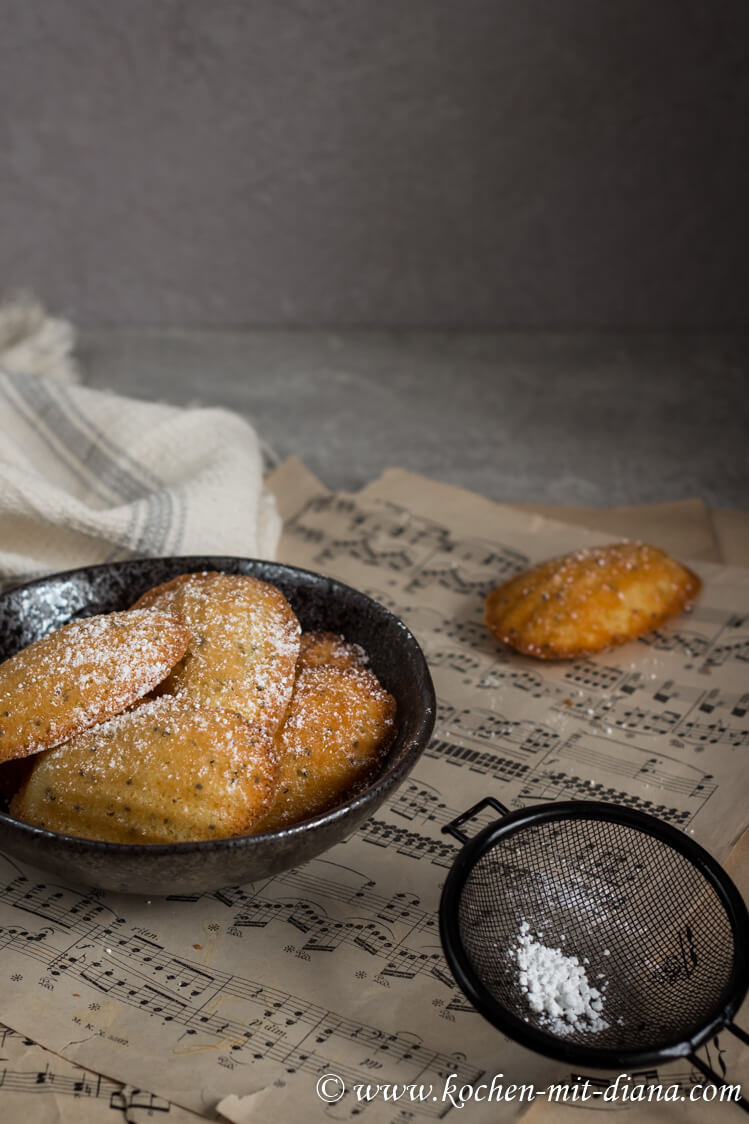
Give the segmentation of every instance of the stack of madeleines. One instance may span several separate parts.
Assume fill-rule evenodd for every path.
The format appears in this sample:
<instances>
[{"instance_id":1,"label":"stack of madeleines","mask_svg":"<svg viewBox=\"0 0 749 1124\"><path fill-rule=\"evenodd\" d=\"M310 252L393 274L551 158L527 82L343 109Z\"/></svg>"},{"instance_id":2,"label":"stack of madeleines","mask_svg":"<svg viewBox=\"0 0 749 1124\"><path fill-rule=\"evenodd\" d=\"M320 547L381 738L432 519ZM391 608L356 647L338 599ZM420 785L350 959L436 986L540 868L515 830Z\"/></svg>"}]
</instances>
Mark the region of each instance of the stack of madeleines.
<instances>
[{"instance_id":1,"label":"stack of madeleines","mask_svg":"<svg viewBox=\"0 0 749 1124\"><path fill-rule=\"evenodd\" d=\"M16 818L69 835L120 843L173 843L273 831L328 809L373 774L395 734L395 703L368 667L363 649L329 633L304 633L283 594L273 586L248 576L213 572L182 575L145 593L131 609L72 622L0 664L0 785Z\"/></svg>"}]
</instances>

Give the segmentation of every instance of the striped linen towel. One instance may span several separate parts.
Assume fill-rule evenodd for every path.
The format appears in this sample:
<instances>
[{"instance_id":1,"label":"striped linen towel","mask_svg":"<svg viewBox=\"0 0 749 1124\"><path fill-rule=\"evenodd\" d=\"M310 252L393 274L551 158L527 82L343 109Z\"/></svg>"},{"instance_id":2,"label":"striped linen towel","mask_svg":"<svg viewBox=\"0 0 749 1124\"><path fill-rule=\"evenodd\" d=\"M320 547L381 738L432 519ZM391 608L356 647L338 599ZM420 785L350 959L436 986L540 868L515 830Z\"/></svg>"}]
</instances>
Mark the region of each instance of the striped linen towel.
<instances>
[{"instance_id":1,"label":"striped linen towel","mask_svg":"<svg viewBox=\"0 0 749 1124\"><path fill-rule=\"evenodd\" d=\"M272 558L280 535L280 521L273 498L263 490L262 454L255 430L239 416L223 409L185 409L139 401L28 373L0 371L0 587L6 587L42 574L89 564L133 557L208 553ZM0 347L0 369L5 357Z\"/></svg>"}]
</instances>

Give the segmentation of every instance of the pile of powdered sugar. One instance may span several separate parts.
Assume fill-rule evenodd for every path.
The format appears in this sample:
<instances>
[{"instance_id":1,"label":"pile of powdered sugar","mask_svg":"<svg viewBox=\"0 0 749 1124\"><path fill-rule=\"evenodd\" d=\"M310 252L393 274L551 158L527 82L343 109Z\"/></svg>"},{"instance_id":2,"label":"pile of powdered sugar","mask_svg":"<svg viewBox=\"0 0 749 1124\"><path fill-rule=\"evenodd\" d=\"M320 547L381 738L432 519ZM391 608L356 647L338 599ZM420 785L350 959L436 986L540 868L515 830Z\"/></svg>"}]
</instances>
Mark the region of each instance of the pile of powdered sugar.
<instances>
[{"instance_id":1,"label":"pile of powdered sugar","mask_svg":"<svg viewBox=\"0 0 749 1124\"><path fill-rule=\"evenodd\" d=\"M600 1032L609 1026L602 1016L604 982L601 989L590 986L585 967L576 956L567 956L558 948L552 948L542 943L540 934L533 936L528 922L522 921L517 945L508 953L517 963L519 984L527 1003L540 1025L554 1034L562 1036L575 1032Z\"/></svg>"}]
</instances>

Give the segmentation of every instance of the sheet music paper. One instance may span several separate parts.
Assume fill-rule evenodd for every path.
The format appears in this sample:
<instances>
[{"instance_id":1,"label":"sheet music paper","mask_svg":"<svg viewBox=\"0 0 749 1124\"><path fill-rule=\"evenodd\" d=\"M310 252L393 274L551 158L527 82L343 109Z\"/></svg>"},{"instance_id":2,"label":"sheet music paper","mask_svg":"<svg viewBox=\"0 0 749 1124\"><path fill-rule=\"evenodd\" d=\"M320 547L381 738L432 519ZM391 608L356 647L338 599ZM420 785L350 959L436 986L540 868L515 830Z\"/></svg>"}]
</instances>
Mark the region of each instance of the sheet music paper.
<instances>
[{"instance_id":1,"label":"sheet music paper","mask_svg":"<svg viewBox=\"0 0 749 1124\"><path fill-rule=\"evenodd\" d=\"M490 791L510 807L573 797L624 801L682 827L724 860L748 823L743 761L749 738L749 697L743 675L749 650L749 573L703 563L695 564L706 585L697 608L645 640L575 664L546 665L503 651L481 625L482 599L490 587L529 562L604 539L603 535L517 512L405 474L388 475L356 497L316 493L306 478L283 540L281 558L333 575L368 592L403 616L426 649L441 706L433 740L409 779L353 837L303 866L256 885L150 901L60 885L0 855L0 1008L5 1023L69 1060L191 1111L211 1116L218 1102L234 1093L233 1119L266 1119L271 1111L291 1120L425 1121L456 1113L447 1103L358 1104L350 1087L372 1081L442 1085L448 1073L465 1085L503 1072L509 1082L545 1084L570 1072L507 1041L472 1010L452 981L441 954L437 926L439 891L458 848L440 827ZM329 1109L315 1097L315 1080L325 1071L341 1075L350 1092ZM513 1119L528 1105L471 1103L465 1110L472 1121ZM685 1086L698 1079L684 1062L676 1068Z\"/></svg>"},{"instance_id":2,"label":"sheet music paper","mask_svg":"<svg viewBox=\"0 0 749 1124\"><path fill-rule=\"evenodd\" d=\"M36 1124L146 1124L158 1119L165 1124L194 1124L202 1118L151 1093L80 1068L7 1027L0 1029L0 1116L4 1121L13 1122L28 1118Z\"/></svg>"}]
</instances>

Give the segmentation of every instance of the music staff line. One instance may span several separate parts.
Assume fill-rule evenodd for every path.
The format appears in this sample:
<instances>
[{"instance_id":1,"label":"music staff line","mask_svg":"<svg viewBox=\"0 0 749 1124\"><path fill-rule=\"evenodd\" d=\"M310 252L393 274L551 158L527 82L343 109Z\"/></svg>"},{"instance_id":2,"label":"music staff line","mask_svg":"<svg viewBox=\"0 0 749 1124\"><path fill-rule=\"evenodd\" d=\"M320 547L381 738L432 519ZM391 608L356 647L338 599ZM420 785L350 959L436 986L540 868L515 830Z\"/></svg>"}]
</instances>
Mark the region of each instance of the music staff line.
<instances>
[{"instance_id":1,"label":"music staff line","mask_svg":"<svg viewBox=\"0 0 749 1124\"><path fill-rule=\"evenodd\" d=\"M90 1100L106 1100L111 1109L120 1112L140 1109L149 1114L158 1113L166 1116L171 1110L170 1103L157 1095L138 1089L129 1088L121 1083L101 1075L81 1071L81 1077L52 1072L48 1064L45 1069L28 1071L6 1068L0 1069L0 1093L17 1093L28 1094L53 1092L58 1095Z\"/></svg>"},{"instance_id":2,"label":"music staff line","mask_svg":"<svg viewBox=\"0 0 749 1124\"><path fill-rule=\"evenodd\" d=\"M546 681L540 673L525 668L499 664L487 658L480 659L461 649L444 647L428 653L430 665L464 675L475 673L474 686L485 689L506 686L528 693L533 697L550 699L552 710L597 728L610 735L615 729L647 735L669 735L696 746L708 743L740 748L749 745L749 710L746 692L723 697L710 689L678 685L669 680L651 683L638 674L619 673L617 685L598 686L588 677L570 676L577 693L572 695L564 685ZM699 719L701 714L711 714L717 710L724 710L725 718L719 716L712 722ZM657 705L637 706L633 700L641 697ZM739 719L739 726L730 725L734 719Z\"/></svg>"},{"instance_id":3,"label":"music staff line","mask_svg":"<svg viewBox=\"0 0 749 1124\"><path fill-rule=\"evenodd\" d=\"M419 899L412 894L397 892L389 896L376 893L371 881L359 875L363 889L340 894L333 878L319 878L302 868L276 877L252 894L240 887L205 895L237 911L229 924L229 932L246 928L263 928L275 921L283 921L305 936L301 951L331 952L343 945L355 947L384 962L377 970L381 975L411 978L426 971L453 990L454 983L445 969L436 934L436 913L419 909ZM92 927L80 923L78 903L66 910L60 906L55 891L45 886L27 888L20 879L4 888L5 899L35 917L50 920L72 932L79 931L91 939ZM181 988L192 971L178 956L165 977ZM357 905L361 912L332 914L314 900L321 897L332 898L333 904ZM173 895L166 900L196 902L202 895ZM295 895L292 899L274 896L288 887ZM414 947L407 943L410 938L430 938ZM195 968L196 978L210 979L210 974ZM149 947L149 939L140 936L136 939L145 947ZM106 938L114 930L101 926L101 931ZM157 956L153 963L161 971L164 966ZM451 817L456 813L450 808L446 814Z\"/></svg>"},{"instance_id":4,"label":"music staff line","mask_svg":"<svg viewBox=\"0 0 749 1124\"><path fill-rule=\"evenodd\" d=\"M394 503L376 503L366 510L353 501L332 496L314 498L288 522L287 531L321 547L313 561L324 569L344 555L382 571L388 570L408 574L410 578L405 587L407 591L417 591L436 584L451 592L465 594L484 591L502 575L510 576L528 563L527 556L505 545L482 539L457 539L436 522L416 516ZM315 526L315 519L320 516L324 527ZM331 528L331 517L337 520L337 526Z\"/></svg>"},{"instance_id":5,"label":"music staff line","mask_svg":"<svg viewBox=\"0 0 749 1124\"><path fill-rule=\"evenodd\" d=\"M314 498L288 523L288 532L322 547L315 559L320 564L336 563L344 556L381 570L405 573L404 593L418 591L435 584L453 593L467 595L486 591L500 580L521 570L528 562L527 556L497 540L457 539L439 523L416 515L392 502L372 501L365 507L354 500L333 496ZM706 626L708 634L687 628L680 622L643 638L642 644L680 652L687 658L702 661L701 670L705 672L729 660L749 661L749 635L741 635L747 628L747 615L733 614L726 622L725 613L700 603L692 611L690 621ZM737 630L729 639L721 639L728 630Z\"/></svg>"},{"instance_id":6,"label":"music staff line","mask_svg":"<svg viewBox=\"0 0 749 1124\"><path fill-rule=\"evenodd\" d=\"M697 767L662 754L656 754L627 742L617 742L610 739L602 743L586 732L572 734L563 740L557 736L528 749L524 762L501 756L499 750L510 752L501 736L494 740L499 743L495 752L484 747L486 741L464 734L449 708L442 704L440 714L447 714L444 724L461 738L433 737L426 751L427 756L461 766L500 782L518 782L521 786L517 797L522 801L542 782L546 789L555 785L560 791L574 789L583 797L601 799L600 793L606 792L606 798L635 802L655 814L663 814L674 822L687 822L717 790L714 778ZM678 799L676 805L669 804L666 799L650 800L641 791L644 783ZM630 790L599 782L600 775L631 782ZM474 721L482 717L475 710L470 715ZM503 725L499 721L494 729L501 731ZM444 721L440 721L438 727L440 735Z\"/></svg>"},{"instance_id":7,"label":"music staff line","mask_svg":"<svg viewBox=\"0 0 749 1124\"><path fill-rule=\"evenodd\" d=\"M455 1071L463 1081L473 1081L482 1073L457 1055L448 1055L426 1047L413 1034L392 1034L302 1000L292 994L229 973L213 972L211 993L204 998L206 986L195 971L189 997L181 998L162 985L152 985L145 966L169 953L159 953L152 943L139 938L126 938L111 945L111 953L106 960L90 960L73 955L76 944L61 953L22 930L7 940L8 933L0 933L0 948L16 940L22 953L45 965L49 976L66 974L125 1005L182 1029L184 1039L200 1035L217 1040L230 1051L246 1051L248 1061L272 1060L282 1065L287 1073L305 1072L316 1076L333 1064L324 1047L332 1040L360 1048L365 1057L386 1056L389 1068L395 1065L404 1066L412 1080L427 1080L430 1074L442 1079ZM247 1018L227 1018L219 1006L227 997L241 1001L251 1009ZM357 1063L335 1058L335 1069L348 1083L357 1081L360 1073ZM299 1040L289 1045L291 1027L300 1030ZM122 944L130 946L123 954ZM31 943L23 947L30 935Z\"/></svg>"}]
</instances>

